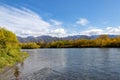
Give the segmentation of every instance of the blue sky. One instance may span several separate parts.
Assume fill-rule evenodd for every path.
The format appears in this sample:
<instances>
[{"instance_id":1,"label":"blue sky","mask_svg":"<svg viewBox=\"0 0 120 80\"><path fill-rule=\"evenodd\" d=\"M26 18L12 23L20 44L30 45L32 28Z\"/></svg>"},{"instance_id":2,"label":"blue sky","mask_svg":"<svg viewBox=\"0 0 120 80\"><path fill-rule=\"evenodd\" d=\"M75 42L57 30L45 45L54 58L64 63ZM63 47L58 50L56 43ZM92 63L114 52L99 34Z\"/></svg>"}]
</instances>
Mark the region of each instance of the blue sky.
<instances>
[{"instance_id":1,"label":"blue sky","mask_svg":"<svg viewBox=\"0 0 120 80\"><path fill-rule=\"evenodd\" d=\"M33 36L46 35L62 37L66 36L77 35L86 35L105 34L115 34L119 35L120 33L120 7L119 2L120 4L120 0L0 0L0 26L5 27L10 30L11 30L17 34L19 36Z\"/></svg>"}]
</instances>

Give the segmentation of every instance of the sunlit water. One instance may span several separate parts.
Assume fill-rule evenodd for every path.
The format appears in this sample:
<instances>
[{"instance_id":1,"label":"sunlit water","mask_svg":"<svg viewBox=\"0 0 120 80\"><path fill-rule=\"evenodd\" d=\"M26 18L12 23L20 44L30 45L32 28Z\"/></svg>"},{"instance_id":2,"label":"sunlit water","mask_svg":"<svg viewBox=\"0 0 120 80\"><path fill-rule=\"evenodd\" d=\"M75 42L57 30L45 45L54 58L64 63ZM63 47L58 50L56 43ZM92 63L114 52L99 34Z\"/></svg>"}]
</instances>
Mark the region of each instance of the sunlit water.
<instances>
[{"instance_id":1,"label":"sunlit water","mask_svg":"<svg viewBox=\"0 0 120 80\"><path fill-rule=\"evenodd\" d=\"M38 71L45 68L50 68L51 70L55 70L56 72L61 74L67 78L68 76L69 78L69 80L71 79L72 80L120 80L120 49L118 48L76 48L66 49L62 48L64 49L30 49L22 50L29 53L29 57L24 61L24 64L19 64L18 66L21 73L19 74L22 76L28 75L30 74ZM60 80L62 80L61 78Z\"/></svg>"}]
</instances>

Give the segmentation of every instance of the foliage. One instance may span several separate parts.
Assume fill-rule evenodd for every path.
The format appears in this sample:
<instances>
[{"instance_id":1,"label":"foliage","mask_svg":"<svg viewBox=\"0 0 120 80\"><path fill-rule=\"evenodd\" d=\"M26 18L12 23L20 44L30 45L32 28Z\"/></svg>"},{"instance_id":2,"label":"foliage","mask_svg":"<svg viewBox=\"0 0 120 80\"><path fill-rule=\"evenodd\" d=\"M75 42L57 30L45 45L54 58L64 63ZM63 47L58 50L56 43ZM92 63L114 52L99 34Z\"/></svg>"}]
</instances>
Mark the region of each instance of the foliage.
<instances>
[{"instance_id":1,"label":"foliage","mask_svg":"<svg viewBox=\"0 0 120 80\"><path fill-rule=\"evenodd\" d=\"M0 28L0 69L4 68L2 67L10 66L14 65L16 62L20 62L20 61L24 60L27 55L26 53L20 51L20 47L19 46L18 41L15 34L10 31L9 31L4 28Z\"/></svg>"},{"instance_id":2,"label":"foliage","mask_svg":"<svg viewBox=\"0 0 120 80\"><path fill-rule=\"evenodd\" d=\"M30 43L20 43L20 47L24 48L22 49L27 49L25 48L29 49L40 48L39 44L38 46L37 43L33 42L28 42Z\"/></svg>"},{"instance_id":3,"label":"foliage","mask_svg":"<svg viewBox=\"0 0 120 80\"><path fill-rule=\"evenodd\" d=\"M36 45L37 43L37 47L38 45L42 48L80 48L93 47L93 48L96 47L102 48L103 47L113 47L111 48L116 47L120 47L120 37L119 36L114 38L111 38L107 35L101 35L95 39L84 39L70 40L60 40L47 43L43 42L37 42ZM29 45L31 42L29 43L22 43L22 47L21 45L22 48L27 48L31 46ZM35 44L35 42L32 42L33 43ZM25 44L26 47L24 47ZM34 46L34 45L30 45L32 46ZM34 48L36 48L35 46Z\"/></svg>"}]
</instances>

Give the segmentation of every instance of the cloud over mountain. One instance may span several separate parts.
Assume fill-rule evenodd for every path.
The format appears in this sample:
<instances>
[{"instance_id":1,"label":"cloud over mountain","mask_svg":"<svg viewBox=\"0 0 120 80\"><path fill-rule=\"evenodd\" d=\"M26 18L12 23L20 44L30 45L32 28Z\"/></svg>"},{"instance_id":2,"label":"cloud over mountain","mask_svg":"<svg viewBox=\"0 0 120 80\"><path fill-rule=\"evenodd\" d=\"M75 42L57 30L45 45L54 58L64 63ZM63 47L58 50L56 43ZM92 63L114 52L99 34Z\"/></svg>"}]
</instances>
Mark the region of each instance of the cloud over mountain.
<instances>
[{"instance_id":1,"label":"cloud over mountain","mask_svg":"<svg viewBox=\"0 0 120 80\"><path fill-rule=\"evenodd\" d=\"M77 35L94 35L107 34L120 35L120 26L116 27L111 27L97 28L87 29L92 23L93 22L87 21L89 20L85 18L81 18L77 21L71 25L69 26L69 23L68 25L69 27L63 26L63 22L64 23L66 22L59 21L51 18L47 20L47 21L42 18L41 15L36 12L33 11L24 7L18 8L6 5L2 5L1 7L0 5L0 26L5 27L10 30L14 32L18 36L24 36L22 37L31 36L37 36L46 35L58 37L64 37L70 35L68 36ZM86 29L85 29L79 30L81 29L77 27L80 26L80 25L84 27L85 25ZM76 29L74 29L73 25L77 25ZM89 26L88 24L89 22ZM76 30L78 31L75 31Z\"/></svg>"},{"instance_id":2,"label":"cloud over mountain","mask_svg":"<svg viewBox=\"0 0 120 80\"><path fill-rule=\"evenodd\" d=\"M6 5L4 6L0 6L0 26L5 27L10 30L11 30L17 34L17 35L22 36L31 36L46 35L56 36L66 34L66 32L62 27L62 22L58 22L57 20L50 19L50 21L49 22L44 20L40 15L26 8L22 8L20 9L16 8ZM60 27L55 27L58 26Z\"/></svg>"},{"instance_id":3,"label":"cloud over mountain","mask_svg":"<svg viewBox=\"0 0 120 80\"><path fill-rule=\"evenodd\" d=\"M116 27L107 27L103 29L98 28L94 28L90 29L80 32L80 34L87 35L99 35L103 34L116 35L120 35L120 26Z\"/></svg>"}]
</instances>

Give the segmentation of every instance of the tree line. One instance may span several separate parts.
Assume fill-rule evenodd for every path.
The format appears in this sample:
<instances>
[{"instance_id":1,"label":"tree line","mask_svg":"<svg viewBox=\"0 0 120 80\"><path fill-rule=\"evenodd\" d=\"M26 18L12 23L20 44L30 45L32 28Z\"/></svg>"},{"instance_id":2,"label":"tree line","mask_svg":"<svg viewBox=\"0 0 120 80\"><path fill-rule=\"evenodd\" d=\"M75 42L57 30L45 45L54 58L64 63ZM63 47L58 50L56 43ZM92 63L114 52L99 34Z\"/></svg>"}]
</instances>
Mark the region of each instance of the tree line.
<instances>
[{"instance_id":1,"label":"tree line","mask_svg":"<svg viewBox=\"0 0 120 80\"><path fill-rule=\"evenodd\" d=\"M113 47L117 48L115 47L119 48L120 46L120 36L113 38L111 38L107 35L100 35L100 36L94 39L84 39L70 40L61 40L49 42L34 42L20 43L20 47L24 49L28 49L41 48L90 48L88 47L93 48L115 48Z\"/></svg>"}]
</instances>

